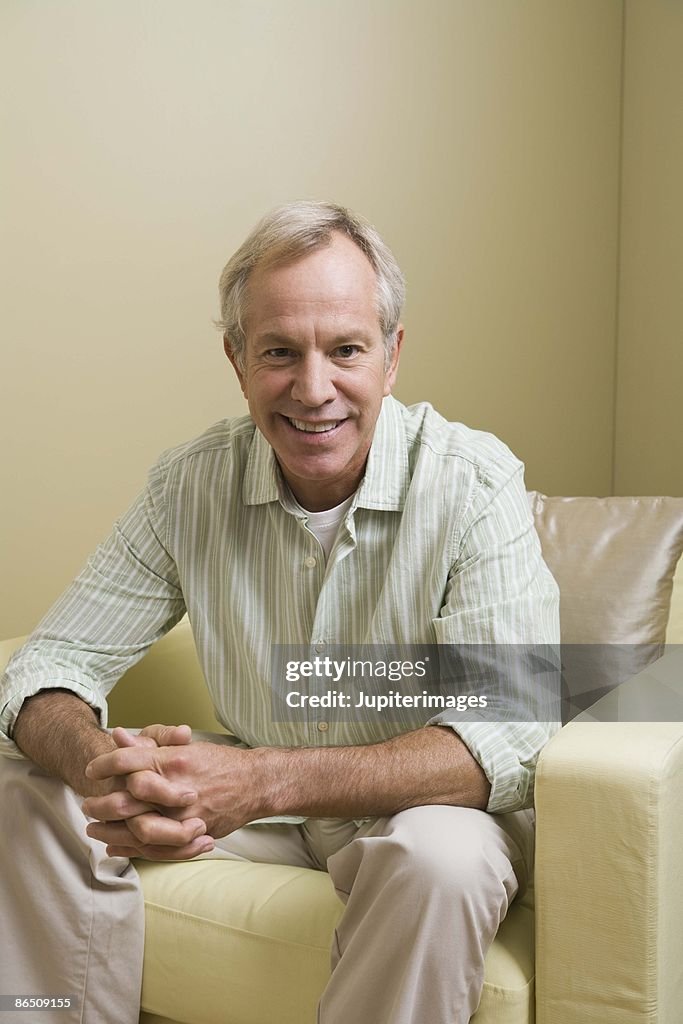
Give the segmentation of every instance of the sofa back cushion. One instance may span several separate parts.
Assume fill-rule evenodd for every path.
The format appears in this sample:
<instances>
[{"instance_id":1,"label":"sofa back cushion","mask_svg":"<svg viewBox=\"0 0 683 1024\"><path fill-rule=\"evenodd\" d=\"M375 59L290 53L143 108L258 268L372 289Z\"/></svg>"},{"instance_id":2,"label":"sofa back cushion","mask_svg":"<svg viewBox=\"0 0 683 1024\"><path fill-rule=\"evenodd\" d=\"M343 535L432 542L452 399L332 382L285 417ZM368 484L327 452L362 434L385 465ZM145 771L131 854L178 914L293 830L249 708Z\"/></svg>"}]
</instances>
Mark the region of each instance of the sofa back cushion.
<instances>
[{"instance_id":1,"label":"sofa back cushion","mask_svg":"<svg viewBox=\"0 0 683 1024\"><path fill-rule=\"evenodd\" d=\"M635 674L660 655L668 624L674 574L683 549L683 498L661 497L550 497L531 491L529 499L545 560L559 586L563 662L568 690L565 719L586 708L609 689Z\"/></svg>"}]
</instances>

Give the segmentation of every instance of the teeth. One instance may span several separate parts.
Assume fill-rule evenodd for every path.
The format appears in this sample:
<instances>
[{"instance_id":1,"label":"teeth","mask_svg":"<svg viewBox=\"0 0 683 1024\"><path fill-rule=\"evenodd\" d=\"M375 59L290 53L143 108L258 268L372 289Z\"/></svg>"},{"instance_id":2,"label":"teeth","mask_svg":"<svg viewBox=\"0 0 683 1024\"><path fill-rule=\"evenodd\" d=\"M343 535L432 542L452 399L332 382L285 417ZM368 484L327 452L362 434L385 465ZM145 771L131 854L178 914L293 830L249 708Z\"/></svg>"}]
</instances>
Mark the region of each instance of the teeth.
<instances>
[{"instance_id":1,"label":"teeth","mask_svg":"<svg viewBox=\"0 0 683 1024\"><path fill-rule=\"evenodd\" d=\"M339 421L332 421L317 423L309 423L291 418L289 418L289 422L298 430L306 432L326 432L336 427Z\"/></svg>"}]
</instances>

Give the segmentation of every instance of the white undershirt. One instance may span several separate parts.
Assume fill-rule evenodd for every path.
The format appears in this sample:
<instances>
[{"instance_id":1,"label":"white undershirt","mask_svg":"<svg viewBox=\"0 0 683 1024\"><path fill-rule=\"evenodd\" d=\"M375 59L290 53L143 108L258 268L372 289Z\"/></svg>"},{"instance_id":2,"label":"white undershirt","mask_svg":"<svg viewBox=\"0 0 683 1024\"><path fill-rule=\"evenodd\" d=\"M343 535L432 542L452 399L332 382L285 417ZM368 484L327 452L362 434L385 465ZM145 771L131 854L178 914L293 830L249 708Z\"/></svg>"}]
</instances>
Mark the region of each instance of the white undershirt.
<instances>
[{"instance_id":1,"label":"white undershirt","mask_svg":"<svg viewBox=\"0 0 683 1024\"><path fill-rule=\"evenodd\" d=\"M307 526L318 540L322 547L327 561L332 550L338 529L353 501L354 493L339 505L331 509L318 512L313 512L305 509L297 502L298 506L307 517Z\"/></svg>"}]
</instances>

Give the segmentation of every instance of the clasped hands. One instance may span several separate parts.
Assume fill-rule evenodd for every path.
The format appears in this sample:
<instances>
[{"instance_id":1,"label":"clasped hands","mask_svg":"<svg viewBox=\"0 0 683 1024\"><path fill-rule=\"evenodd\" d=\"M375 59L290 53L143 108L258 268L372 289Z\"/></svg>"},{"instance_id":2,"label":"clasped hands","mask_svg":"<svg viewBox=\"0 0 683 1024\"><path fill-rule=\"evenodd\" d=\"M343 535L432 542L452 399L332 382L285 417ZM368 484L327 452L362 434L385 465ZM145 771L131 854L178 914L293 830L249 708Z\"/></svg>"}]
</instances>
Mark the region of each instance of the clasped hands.
<instances>
[{"instance_id":1,"label":"clasped hands","mask_svg":"<svg viewBox=\"0 0 683 1024\"><path fill-rule=\"evenodd\" d=\"M110 787L105 795L87 797L82 805L84 813L95 820L87 825L86 832L90 837L106 843L108 856L140 857L152 860L185 860L213 850L215 838L225 835L259 816L250 756L254 752L206 742L192 742L190 727L153 725L134 735L121 728L113 729L112 736L118 748L95 758L86 767L86 777Z\"/></svg>"}]
</instances>

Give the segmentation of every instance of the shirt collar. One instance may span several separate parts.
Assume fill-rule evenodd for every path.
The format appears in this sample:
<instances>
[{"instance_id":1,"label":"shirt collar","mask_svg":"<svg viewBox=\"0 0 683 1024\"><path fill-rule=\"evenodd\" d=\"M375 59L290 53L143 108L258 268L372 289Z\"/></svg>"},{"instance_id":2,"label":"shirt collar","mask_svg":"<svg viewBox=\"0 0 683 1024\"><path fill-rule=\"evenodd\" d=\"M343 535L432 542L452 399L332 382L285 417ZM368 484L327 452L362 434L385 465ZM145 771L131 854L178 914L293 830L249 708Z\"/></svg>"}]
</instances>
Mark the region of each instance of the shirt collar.
<instances>
[{"instance_id":1,"label":"shirt collar","mask_svg":"<svg viewBox=\"0 0 683 1024\"><path fill-rule=\"evenodd\" d=\"M403 406L391 396L387 396L383 402L377 422L364 476L358 491L356 507L397 511L403 510L409 486L409 472L407 442L402 413Z\"/></svg>"},{"instance_id":2,"label":"shirt collar","mask_svg":"<svg viewBox=\"0 0 683 1024\"><path fill-rule=\"evenodd\" d=\"M407 444L400 403L389 395L384 399L377 422L364 476L359 486L354 507L399 511L403 509L409 485L409 473ZM249 452L243 483L243 500L246 505L256 505L281 500L285 491L281 475L274 451L258 428L255 429Z\"/></svg>"},{"instance_id":3,"label":"shirt collar","mask_svg":"<svg viewBox=\"0 0 683 1024\"><path fill-rule=\"evenodd\" d=\"M279 500L282 492L281 475L274 451L258 428L256 426L249 451L244 478L242 496L245 505L259 505Z\"/></svg>"}]
</instances>

